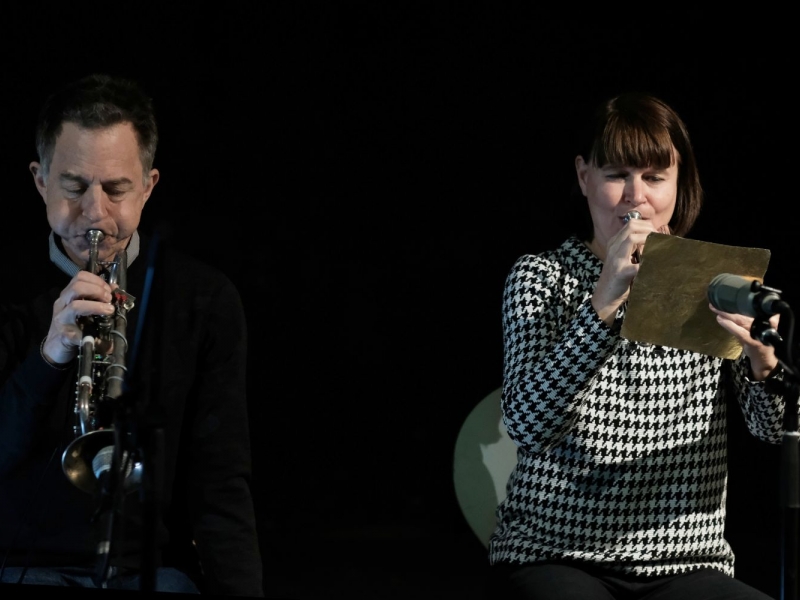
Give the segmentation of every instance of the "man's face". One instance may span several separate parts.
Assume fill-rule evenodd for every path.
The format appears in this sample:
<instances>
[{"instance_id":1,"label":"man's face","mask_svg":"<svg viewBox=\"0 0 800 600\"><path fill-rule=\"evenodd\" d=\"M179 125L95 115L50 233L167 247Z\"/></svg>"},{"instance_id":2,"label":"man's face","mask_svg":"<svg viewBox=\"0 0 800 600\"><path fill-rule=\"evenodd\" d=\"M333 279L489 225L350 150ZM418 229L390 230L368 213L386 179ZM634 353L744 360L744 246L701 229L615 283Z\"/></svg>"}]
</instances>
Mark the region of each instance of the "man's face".
<instances>
[{"instance_id":1,"label":"man's face","mask_svg":"<svg viewBox=\"0 0 800 600\"><path fill-rule=\"evenodd\" d=\"M83 268L88 260L89 248L86 232L91 229L100 229L105 235L98 249L98 261L111 260L126 247L130 238L138 226L143 208L158 180L158 171L154 169L144 176L137 140L131 123L123 123L100 129L85 129L66 121L56 142L48 175L44 175L40 164L35 162L30 165L36 185L45 202L48 221L54 232L62 238L64 247L71 260Z\"/></svg>"}]
</instances>

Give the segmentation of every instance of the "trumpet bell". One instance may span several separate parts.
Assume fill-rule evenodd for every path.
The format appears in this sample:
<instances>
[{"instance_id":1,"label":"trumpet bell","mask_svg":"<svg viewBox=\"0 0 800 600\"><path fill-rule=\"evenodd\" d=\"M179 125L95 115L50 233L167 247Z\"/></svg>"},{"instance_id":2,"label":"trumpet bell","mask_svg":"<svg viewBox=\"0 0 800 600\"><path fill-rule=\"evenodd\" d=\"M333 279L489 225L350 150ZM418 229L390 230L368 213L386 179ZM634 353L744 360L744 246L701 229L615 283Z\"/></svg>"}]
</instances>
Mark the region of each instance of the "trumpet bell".
<instances>
[{"instance_id":1,"label":"trumpet bell","mask_svg":"<svg viewBox=\"0 0 800 600\"><path fill-rule=\"evenodd\" d=\"M92 494L97 493L101 490L101 479L111 470L114 451L115 440L113 429L104 429L89 432L73 440L65 450L62 456L62 470L70 481L77 487L85 492ZM136 490L141 482L142 463L129 460L128 452L123 452L121 468L124 473L122 482L123 488L126 493Z\"/></svg>"}]
</instances>

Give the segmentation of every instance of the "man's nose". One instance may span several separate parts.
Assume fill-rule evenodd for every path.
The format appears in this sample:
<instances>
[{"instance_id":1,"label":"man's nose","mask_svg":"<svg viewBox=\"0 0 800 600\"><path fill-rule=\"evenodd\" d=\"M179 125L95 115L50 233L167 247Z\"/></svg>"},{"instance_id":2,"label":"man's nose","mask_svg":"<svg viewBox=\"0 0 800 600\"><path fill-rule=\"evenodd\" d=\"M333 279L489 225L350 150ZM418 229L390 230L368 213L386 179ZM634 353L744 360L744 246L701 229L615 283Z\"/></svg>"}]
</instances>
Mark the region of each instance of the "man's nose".
<instances>
[{"instance_id":1,"label":"man's nose","mask_svg":"<svg viewBox=\"0 0 800 600\"><path fill-rule=\"evenodd\" d=\"M105 217L107 213L106 208L106 195L101 186L90 186L86 191L82 200L83 215L92 222L98 221Z\"/></svg>"}]
</instances>

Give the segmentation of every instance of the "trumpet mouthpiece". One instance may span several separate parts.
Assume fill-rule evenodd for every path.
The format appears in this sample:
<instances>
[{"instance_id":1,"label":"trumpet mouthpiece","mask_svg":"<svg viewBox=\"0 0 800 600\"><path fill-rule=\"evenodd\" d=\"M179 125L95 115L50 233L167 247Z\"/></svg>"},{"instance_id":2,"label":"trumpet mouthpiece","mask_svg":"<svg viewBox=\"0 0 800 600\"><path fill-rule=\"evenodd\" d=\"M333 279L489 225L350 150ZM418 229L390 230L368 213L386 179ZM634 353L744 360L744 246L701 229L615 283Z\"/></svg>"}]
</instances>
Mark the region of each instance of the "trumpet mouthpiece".
<instances>
[{"instance_id":1,"label":"trumpet mouthpiece","mask_svg":"<svg viewBox=\"0 0 800 600\"><path fill-rule=\"evenodd\" d=\"M90 244L95 244L101 242L104 238L104 233L100 230L97 229L87 230L86 237L87 241L88 240Z\"/></svg>"},{"instance_id":2,"label":"trumpet mouthpiece","mask_svg":"<svg viewBox=\"0 0 800 600\"><path fill-rule=\"evenodd\" d=\"M631 219L641 219L641 215L638 211L632 210L634 211L629 211L624 217L623 219L624 223L628 223Z\"/></svg>"}]
</instances>

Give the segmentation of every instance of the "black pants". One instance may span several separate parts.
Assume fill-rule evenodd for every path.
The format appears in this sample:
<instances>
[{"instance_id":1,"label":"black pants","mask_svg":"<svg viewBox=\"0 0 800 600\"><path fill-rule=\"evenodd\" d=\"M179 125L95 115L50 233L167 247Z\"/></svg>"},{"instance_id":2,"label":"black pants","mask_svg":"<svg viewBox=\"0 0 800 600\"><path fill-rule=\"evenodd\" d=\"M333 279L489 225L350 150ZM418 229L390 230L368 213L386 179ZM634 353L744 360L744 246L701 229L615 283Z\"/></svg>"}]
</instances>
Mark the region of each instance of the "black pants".
<instances>
[{"instance_id":1,"label":"black pants","mask_svg":"<svg viewBox=\"0 0 800 600\"><path fill-rule=\"evenodd\" d=\"M491 566L487 597L524 600L775 600L764 593L715 569L706 568L685 574L652 578L628 577L569 564L557 563L543 563L523 566L502 564Z\"/></svg>"}]
</instances>

